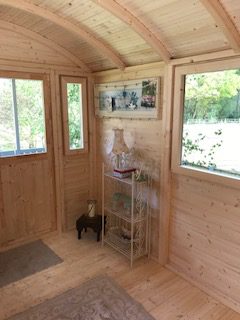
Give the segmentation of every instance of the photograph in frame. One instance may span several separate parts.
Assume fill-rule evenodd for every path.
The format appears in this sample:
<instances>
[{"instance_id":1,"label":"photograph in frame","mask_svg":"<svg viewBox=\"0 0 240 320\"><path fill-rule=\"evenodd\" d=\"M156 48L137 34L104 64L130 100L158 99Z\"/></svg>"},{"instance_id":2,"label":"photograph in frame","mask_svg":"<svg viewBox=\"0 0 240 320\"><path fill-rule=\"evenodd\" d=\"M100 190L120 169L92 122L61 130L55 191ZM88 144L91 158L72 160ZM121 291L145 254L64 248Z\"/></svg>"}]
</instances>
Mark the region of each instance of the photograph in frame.
<instances>
[{"instance_id":1,"label":"photograph in frame","mask_svg":"<svg viewBox=\"0 0 240 320\"><path fill-rule=\"evenodd\" d=\"M160 88L159 78L148 78L146 79L140 79L125 81L108 83L100 84L96 84L94 88L96 115L102 117L136 118L158 118L159 100L159 86Z\"/></svg>"}]
</instances>

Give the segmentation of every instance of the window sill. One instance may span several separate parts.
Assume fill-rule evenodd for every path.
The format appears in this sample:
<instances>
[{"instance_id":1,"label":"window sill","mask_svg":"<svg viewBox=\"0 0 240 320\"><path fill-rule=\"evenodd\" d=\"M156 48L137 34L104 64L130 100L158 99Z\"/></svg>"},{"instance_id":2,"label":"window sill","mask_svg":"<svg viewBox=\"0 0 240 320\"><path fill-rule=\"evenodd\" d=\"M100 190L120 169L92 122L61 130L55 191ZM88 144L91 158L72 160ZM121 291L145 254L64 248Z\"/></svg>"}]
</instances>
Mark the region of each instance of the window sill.
<instances>
[{"instance_id":1,"label":"window sill","mask_svg":"<svg viewBox=\"0 0 240 320\"><path fill-rule=\"evenodd\" d=\"M13 157L23 156L28 155L34 155L47 153L47 150L44 148L37 148L33 149L26 149L22 150L8 151L4 151L0 152L0 158Z\"/></svg>"},{"instance_id":2,"label":"window sill","mask_svg":"<svg viewBox=\"0 0 240 320\"><path fill-rule=\"evenodd\" d=\"M221 184L227 187L231 187L233 188L240 189L240 177L229 174L230 175L223 173L217 171L191 167L186 165L172 165L171 169L173 174L174 173L180 175L182 175L194 178L207 181L211 183Z\"/></svg>"}]
</instances>

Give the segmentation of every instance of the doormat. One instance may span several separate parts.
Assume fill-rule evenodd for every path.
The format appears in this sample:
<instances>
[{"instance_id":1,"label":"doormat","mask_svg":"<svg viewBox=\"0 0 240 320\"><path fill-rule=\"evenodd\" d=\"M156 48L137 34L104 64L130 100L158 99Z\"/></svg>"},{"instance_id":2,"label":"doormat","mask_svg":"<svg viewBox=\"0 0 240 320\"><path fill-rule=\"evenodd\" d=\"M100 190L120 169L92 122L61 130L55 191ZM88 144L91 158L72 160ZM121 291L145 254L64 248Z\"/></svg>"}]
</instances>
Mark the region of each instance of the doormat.
<instances>
[{"instance_id":1,"label":"doormat","mask_svg":"<svg viewBox=\"0 0 240 320\"><path fill-rule=\"evenodd\" d=\"M46 245L40 240L39 240L23 245L19 247L11 249L7 251L0 253L0 288L7 285L11 283L19 280L55 265L61 263L63 260L59 257Z\"/></svg>"},{"instance_id":2,"label":"doormat","mask_svg":"<svg viewBox=\"0 0 240 320\"><path fill-rule=\"evenodd\" d=\"M106 276L100 276L84 283L78 287L71 289L64 293L58 296L29 309L8 319L9 320L33 320L31 319L48 320L64 319L73 320L155 320L150 314L146 312L142 305L137 302L127 294L125 290L123 289L110 278Z\"/></svg>"}]
</instances>

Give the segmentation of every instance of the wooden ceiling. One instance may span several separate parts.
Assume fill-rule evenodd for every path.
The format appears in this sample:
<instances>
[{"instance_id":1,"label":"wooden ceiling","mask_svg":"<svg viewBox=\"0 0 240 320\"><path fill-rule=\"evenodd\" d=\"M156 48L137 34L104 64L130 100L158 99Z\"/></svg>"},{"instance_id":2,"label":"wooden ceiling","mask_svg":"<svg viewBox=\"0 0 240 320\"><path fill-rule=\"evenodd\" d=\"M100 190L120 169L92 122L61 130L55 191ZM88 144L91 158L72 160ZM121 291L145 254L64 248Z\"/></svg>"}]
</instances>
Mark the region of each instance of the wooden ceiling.
<instances>
[{"instance_id":1,"label":"wooden ceiling","mask_svg":"<svg viewBox=\"0 0 240 320\"><path fill-rule=\"evenodd\" d=\"M28 37L36 40L50 48L54 48L66 58L85 71L97 71L136 65L161 61L167 62L172 59L230 49L240 51L240 0L117 0L0 0L0 28L23 34Z\"/></svg>"}]
</instances>

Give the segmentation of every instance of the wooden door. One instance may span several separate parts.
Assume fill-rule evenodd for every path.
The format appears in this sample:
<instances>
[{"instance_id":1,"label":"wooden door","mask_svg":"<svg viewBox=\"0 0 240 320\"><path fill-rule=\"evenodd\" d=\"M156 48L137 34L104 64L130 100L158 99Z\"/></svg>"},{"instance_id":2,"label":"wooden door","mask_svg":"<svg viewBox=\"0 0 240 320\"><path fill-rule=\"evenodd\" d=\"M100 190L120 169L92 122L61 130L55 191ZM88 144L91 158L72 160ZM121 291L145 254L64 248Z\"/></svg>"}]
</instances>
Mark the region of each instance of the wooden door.
<instances>
[{"instance_id":1,"label":"wooden door","mask_svg":"<svg viewBox=\"0 0 240 320\"><path fill-rule=\"evenodd\" d=\"M0 150L1 157L0 158L0 247L16 242L33 238L39 235L56 229L55 188L53 164L53 143L50 94L50 83L48 75L27 73L6 72L0 74L0 78L37 81L42 85L42 93L43 109L42 113L45 136L45 143L44 148L35 148L30 145L29 150L23 148L16 151L10 151ZM30 113L33 113L33 109L30 110L29 115L23 117L21 108L18 104L17 117L24 123L21 127L17 127L15 122L15 135L24 135L24 130L30 129L31 125L26 124L30 117ZM29 103L29 108L33 108L35 104L31 105L31 100L27 96L22 98L21 103ZM8 139L0 135L1 139L0 144L4 150L10 147L4 145L3 139ZM35 131L41 120L39 117L31 130ZM0 117L0 125L8 131L3 119ZM21 99L15 93L13 100ZM22 143L18 138L18 144ZM0 108L4 106L0 104Z\"/></svg>"}]
</instances>

